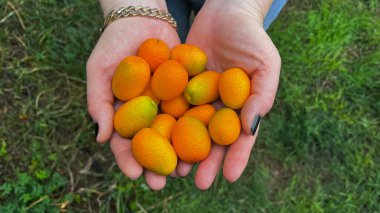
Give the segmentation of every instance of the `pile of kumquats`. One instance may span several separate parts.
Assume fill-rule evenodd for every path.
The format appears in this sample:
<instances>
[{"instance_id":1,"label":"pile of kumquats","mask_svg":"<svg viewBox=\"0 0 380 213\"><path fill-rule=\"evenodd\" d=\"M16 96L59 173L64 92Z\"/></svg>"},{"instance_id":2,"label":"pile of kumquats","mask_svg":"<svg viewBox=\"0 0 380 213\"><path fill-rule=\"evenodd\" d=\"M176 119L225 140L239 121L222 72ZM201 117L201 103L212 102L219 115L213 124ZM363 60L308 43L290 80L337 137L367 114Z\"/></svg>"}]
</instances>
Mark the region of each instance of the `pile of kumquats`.
<instances>
[{"instance_id":1,"label":"pile of kumquats","mask_svg":"<svg viewBox=\"0 0 380 213\"><path fill-rule=\"evenodd\" d=\"M114 130L123 137L132 139L131 145L133 155L140 164L147 169L161 175L169 175L176 167L178 158L185 162L192 163L200 162L209 155L212 141L221 145L228 145L236 141L240 134L241 124L239 117L235 110L240 109L247 99L250 93L250 81L246 73L241 68L233 68L226 70L222 73L206 69L207 59L206 53L196 46L188 44L181 44L170 50L166 43L159 39L152 38L143 42L139 48L136 56L129 56L122 60L115 71L112 82L112 89L116 98L125 102L116 112L114 116ZM225 107L218 110L211 104L220 98Z\"/></svg>"}]
</instances>

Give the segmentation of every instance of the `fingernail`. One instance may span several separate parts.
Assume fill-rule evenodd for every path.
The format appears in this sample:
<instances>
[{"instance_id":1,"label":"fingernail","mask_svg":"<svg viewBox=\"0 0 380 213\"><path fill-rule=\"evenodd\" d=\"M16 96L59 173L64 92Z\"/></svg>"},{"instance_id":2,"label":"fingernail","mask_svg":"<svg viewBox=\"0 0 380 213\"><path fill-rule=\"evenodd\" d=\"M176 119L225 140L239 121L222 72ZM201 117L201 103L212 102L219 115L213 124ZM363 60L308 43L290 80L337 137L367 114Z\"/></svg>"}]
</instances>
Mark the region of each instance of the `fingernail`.
<instances>
[{"instance_id":1,"label":"fingernail","mask_svg":"<svg viewBox=\"0 0 380 213\"><path fill-rule=\"evenodd\" d=\"M94 125L95 130L94 128L95 134L95 141L97 139L99 128L99 126L96 122Z\"/></svg>"},{"instance_id":2,"label":"fingernail","mask_svg":"<svg viewBox=\"0 0 380 213\"><path fill-rule=\"evenodd\" d=\"M200 191L201 192L203 192L207 191L208 187L207 189L201 189L197 187L194 187Z\"/></svg>"},{"instance_id":3,"label":"fingernail","mask_svg":"<svg viewBox=\"0 0 380 213\"><path fill-rule=\"evenodd\" d=\"M256 132L261 119L261 116L257 115L256 115L253 120L251 128L251 131L252 135L255 135Z\"/></svg>"}]
</instances>

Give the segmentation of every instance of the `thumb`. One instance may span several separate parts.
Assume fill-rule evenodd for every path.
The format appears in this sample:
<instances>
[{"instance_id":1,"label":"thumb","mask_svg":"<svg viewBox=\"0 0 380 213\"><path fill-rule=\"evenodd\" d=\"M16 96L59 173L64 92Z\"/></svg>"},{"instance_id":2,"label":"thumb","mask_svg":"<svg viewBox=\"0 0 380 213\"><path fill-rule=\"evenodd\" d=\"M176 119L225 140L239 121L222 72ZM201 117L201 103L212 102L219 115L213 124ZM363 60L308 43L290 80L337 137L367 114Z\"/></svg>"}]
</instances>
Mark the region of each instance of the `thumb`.
<instances>
[{"instance_id":1,"label":"thumb","mask_svg":"<svg viewBox=\"0 0 380 213\"><path fill-rule=\"evenodd\" d=\"M87 100L88 110L91 116L98 126L96 126L97 130L96 141L101 143L106 142L110 138L113 131L114 99L111 87L112 75L108 72L99 69L99 66L92 62L91 57L87 64Z\"/></svg>"},{"instance_id":2,"label":"thumb","mask_svg":"<svg viewBox=\"0 0 380 213\"><path fill-rule=\"evenodd\" d=\"M255 134L261 119L264 116L269 112L273 105L278 85L281 65L281 59L277 50L273 45L274 49L267 56L265 61L260 64L251 74L251 94L244 105L241 112L241 117L243 130L248 134L256 135Z\"/></svg>"}]
</instances>

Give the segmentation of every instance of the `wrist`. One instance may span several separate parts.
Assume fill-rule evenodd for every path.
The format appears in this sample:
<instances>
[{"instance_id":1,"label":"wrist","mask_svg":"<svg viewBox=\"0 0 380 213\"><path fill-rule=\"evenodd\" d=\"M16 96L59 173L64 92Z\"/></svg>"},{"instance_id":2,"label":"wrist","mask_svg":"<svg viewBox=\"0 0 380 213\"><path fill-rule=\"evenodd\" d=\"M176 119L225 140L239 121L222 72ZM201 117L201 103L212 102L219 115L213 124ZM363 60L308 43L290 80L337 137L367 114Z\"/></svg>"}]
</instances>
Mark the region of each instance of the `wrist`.
<instances>
[{"instance_id":1,"label":"wrist","mask_svg":"<svg viewBox=\"0 0 380 213\"><path fill-rule=\"evenodd\" d=\"M104 17L105 17L109 14L111 10L116 9L118 9L122 7L134 6L138 6L139 5L144 7L147 6L153 8L158 8L158 9L167 11L167 8L165 0L100 0L100 2Z\"/></svg>"},{"instance_id":2,"label":"wrist","mask_svg":"<svg viewBox=\"0 0 380 213\"><path fill-rule=\"evenodd\" d=\"M221 11L232 10L238 9L239 10L247 12L250 15L258 21L258 22L263 23L265 17L269 9L272 4L273 0L238 0L240 1L234 0L206 0L206 4L210 7Z\"/></svg>"}]
</instances>

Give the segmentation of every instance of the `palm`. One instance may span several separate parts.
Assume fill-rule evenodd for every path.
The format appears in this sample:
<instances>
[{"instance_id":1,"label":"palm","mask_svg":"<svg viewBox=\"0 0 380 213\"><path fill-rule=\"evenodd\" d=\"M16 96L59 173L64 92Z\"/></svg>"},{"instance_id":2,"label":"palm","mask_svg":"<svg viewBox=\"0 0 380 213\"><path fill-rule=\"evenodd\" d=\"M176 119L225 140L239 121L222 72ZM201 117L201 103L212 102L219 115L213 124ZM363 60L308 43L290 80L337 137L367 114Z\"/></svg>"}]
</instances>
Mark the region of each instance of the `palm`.
<instances>
[{"instance_id":1,"label":"palm","mask_svg":"<svg viewBox=\"0 0 380 213\"><path fill-rule=\"evenodd\" d=\"M248 14L242 16L243 10L238 8L234 11L230 11L227 13L222 13L219 11L209 9L206 7L200 11L193 24L186 42L191 44L195 44L205 50L209 58L208 65L208 69L211 69L222 72L222 71L232 67L240 67L247 71L250 74L256 69L259 64L266 63L267 56L272 52L277 52L270 39L262 27L260 23L256 22L254 18Z\"/></svg>"},{"instance_id":2,"label":"palm","mask_svg":"<svg viewBox=\"0 0 380 213\"><path fill-rule=\"evenodd\" d=\"M120 101L115 103L111 88L111 83L113 74L119 62L128 55L136 55L139 44L149 38L158 38L164 40L168 45L171 48L180 43L177 33L169 24L159 21L152 21L146 18L138 17L123 19L116 21L107 27L100 38L89 59L87 65L88 97L88 103L89 111L92 116L99 125L100 130L97 140L103 142L111 137L110 142L111 148L119 167L126 176L134 179L139 177L142 173L143 169L134 158L131 152L130 140L123 138L113 131L113 123L114 108L121 105ZM153 189L160 189L165 185L166 179L164 176L160 176L146 170L144 175L149 186Z\"/></svg>"},{"instance_id":3,"label":"palm","mask_svg":"<svg viewBox=\"0 0 380 213\"><path fill-rule=\"evenodd\" d=\"M261 104L270 103L266 105L267 111L261 113L264 114L269 110L277 88L278 78L278 73L272 73L264 72L273 67L279 71L280 60L277 50L263 28L261 23L247 11L243 8L236 7L223 13L212 6L205 4L195 19L188 36L186 43L195 44L205 51L208 57L207 69L222 72L227 69L233 67L239 67L246 71L251 78L252 88L252 94L250 98L258 95L254 92L261 92L264 94L273 94L263 100ZM252 148L256 139L257 133L253 137L250 133L250 124L252 117L252 107L257 107L248 102L243 108L241 117L244 130L236 142L228 147L227 153L225 157L223 171L224 177L231 182L237 180L242 173L247 163ZM222 164L226 148L222 146L214 144L209 157L200 163L195 178L196 185L202 189L207 189L212 183L219 170L221 164ZM268 87L267 84L273 84Z\"/></svg>"},{"instance_id":4,"label":"palm","mask_svg":"<svg viewBox=\"0 0 380 213\"><path fill-rule=\"evenodd\" d=\"M136 17L134 18L139 20L121 19L112 24L104 31L92 53L89 62L95 64L103 70L107 76L112 76L114 71L121 60L127 56L132 55L136 55L139 44L149 38L158 38L163 40L171 47L172 47L180 43L178 36L174 29L171 26L164 22L151 22L145 18ZM133 24L127 23L133 21ZM137 26L144 26L142 27L135 27Z\"/></svg>"}]
</instances>

